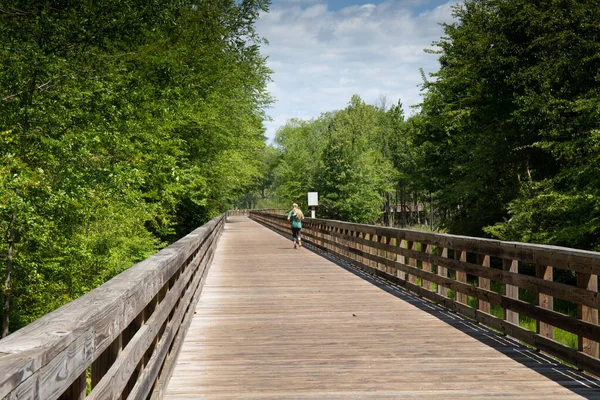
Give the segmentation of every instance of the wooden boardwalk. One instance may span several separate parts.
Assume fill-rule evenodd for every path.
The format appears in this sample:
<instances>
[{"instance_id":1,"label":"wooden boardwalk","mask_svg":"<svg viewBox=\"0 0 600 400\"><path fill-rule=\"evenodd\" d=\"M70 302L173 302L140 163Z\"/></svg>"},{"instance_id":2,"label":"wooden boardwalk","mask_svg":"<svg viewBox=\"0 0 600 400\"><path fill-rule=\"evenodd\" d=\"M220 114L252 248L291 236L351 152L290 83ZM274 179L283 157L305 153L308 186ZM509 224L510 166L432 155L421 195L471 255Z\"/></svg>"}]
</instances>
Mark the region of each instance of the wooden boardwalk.
<instances>
[{"instance_id":1,"label":"wooden boardwalk","mask_svg":"<svg viewBox=\"0 0 600 400\"><path fill-rule=\"evenodd\" d=\"M230 217L220 241L193 319L165 395L166 399L470 399L497 398L534 399L600 399L600 382L575 370L566 367L515 342L392 285L347 266L341 266L305 248L294 250L290 240L244 217Z\"/></svg>"}]
</instances>

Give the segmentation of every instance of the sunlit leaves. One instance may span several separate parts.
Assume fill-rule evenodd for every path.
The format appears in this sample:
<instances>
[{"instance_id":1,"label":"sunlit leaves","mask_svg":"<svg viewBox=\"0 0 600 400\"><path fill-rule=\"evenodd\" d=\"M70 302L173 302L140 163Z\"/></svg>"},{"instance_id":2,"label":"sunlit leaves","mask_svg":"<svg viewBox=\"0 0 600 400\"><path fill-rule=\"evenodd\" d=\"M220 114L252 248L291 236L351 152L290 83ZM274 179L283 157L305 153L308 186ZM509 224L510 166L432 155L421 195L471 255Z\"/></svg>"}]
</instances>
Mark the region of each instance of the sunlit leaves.
<instances>
[{"instance_id":1,"label":"sunlit leaves","mask_svg":"<svg viewBox=\"0 0 600 400\"><path fill-rule=\"evenodd\" d=\"M110 0L98 5L89 2L11 1L0 6L20 10L18 14L0 13L0 124L0 251L6 261L9 233L17 232L13 286L10 291L14 304L13 327L17 327L90 289L228 208L239 193L260 180L263 168L257 157L265 147L262 124L265 108L271 100L265 90L270 71L259 51L260 39L252 27L259 11L267 8L269 2L256 0L187 2L176 0L147 2L136 0Z\"/></svg>"}]
</instances>

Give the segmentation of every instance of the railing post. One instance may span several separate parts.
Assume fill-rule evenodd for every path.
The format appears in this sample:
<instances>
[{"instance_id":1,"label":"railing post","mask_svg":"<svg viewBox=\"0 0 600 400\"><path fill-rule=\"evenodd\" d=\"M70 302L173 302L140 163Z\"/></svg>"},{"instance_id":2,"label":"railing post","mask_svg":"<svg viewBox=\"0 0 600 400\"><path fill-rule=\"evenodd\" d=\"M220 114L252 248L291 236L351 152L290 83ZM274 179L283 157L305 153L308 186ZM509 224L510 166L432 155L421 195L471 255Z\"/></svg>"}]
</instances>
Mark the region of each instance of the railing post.
<instances>
[{"instance_id":1,"label":"railing post","mask_svg":"<svg viewBox=\"0 0 600 400\"><path fill-rule=\"evenodd\" d=\"M439 276L446 278L448 277L448 271L447 267L438 265L437 268L437 272ZM441 296L448 297L448 289L447 287L442 285L438 285L437 291ZM448 258L448 249L446 248L438 248L438 254L441 256L439 257Z\"/></svg>"},{"instance_id":2,"label":"railing post","mask_svg":"<svg viewBox=\"0 0 600 400\"><path fill-rule=\"evenodd\" d=\"M363 240L366 240L367 236L367 234L363 232L360 232L359 234L359 238ZM367 246L362 243L358 246L360 246L360 251L364 253L366 251L367 247ZM367 264L365 257L361 255L359 258L361 264Z\"/></svg>"},{"instance_id":3,"label":"railing post","mask_svg":"<svg viewBox=\"0 0 600 400\"><path fill-rule=\"evenodd\" d=\"M431 264L428 262L423 261L422 264L422 270L424 271L431 272L432 270ZM431 290L431 282L427 280L423 279L422 284L423 288L427 290ZM431 254L431 245L427 244L425 248L425 253L430 254Z\"/></svg>"},{"instance_id":4,"label":"railing post","mask_svg":"<svg viewBox=\"0 0 600 400\"><path fill-rule=\"evenodd\" d=\"M357 258L355 253L350 250L352 249L356 249L356 243L355 239L356 235L354 230L348 230L348 235L349 237L347 243L347 255L351 260L356 261L356 257Z\"/></svg>"},{"instance_id":5,"label":"railing post","mask_svg":"<svg viewBox=\"0 0 600 400\"><path fill-rule=\"evenodd\" d=\"M542 265L536 264L536 277L542 279L550 281L554 280L553 279L553 268L549 266ZM553 297L549 295L538 292L536 298L536 304L541 307L546 309L553 310ZM552 326L546 323L540 322L539 319L536 323L536 331L541 335L553 339L554 337L554 330Z\"/></svg>"},{"instance_id":6,"label":"railing post","mask_svg":"<svg viewBox=\"0 0 600 400\"><path fill-rule=\"evenodd\" d=\"M593 274L589 274L578 272L577 275L577 287L596 292L598 291L598 276ZM598 342L591 340L580 335L578 335L578 350L593 357L598 358L599 354L598 347ZM578 304L577 309L578 318L589 323L598 324L598 309Z\"/></svg>"},{"instance_id":7,"label":"railing post","mask_svg":"<svg viewBox=\"0 0 600 400\"><path fill-rule=\"evenodd\" d=\"M518 273L518 260L503 259L503 270L509 272ZM505 284L504 291L504 295L509 298L514 299L519 299L518 287L513 285ZM519 325L519 314L511 310L507 310L505 307L504 312L504 319L507 321L516 325Z\"/></svg>"},{"instance_id":8,"label":"railing post","mask_svg":"<svg viewBox=\"0 0 600 400\"><path fill-rule=\"evenodd\" d=\"M378 269L379 269L386 272L387 274L388 270L387 265L386 265L382 263L378 263ZM379 238L378 242L381 244L386 244L387 240L385 236L381 235L379 235L378 240ZM378 253L377 251L379 257L386 258L386 254L385 250L381 249L378 249Z\"/></svg>"},{"instance_id":9,"label":"railing post","mask_svg":"<svg viewBox=\"0 0 600 400\"><path fill-rule=\"evenodd\" d=\"M464 271L455 270L455 281L463 283L467 283L467 275ZM467 254L466 251L454 250L455 259L461 262L466 262L467 258ZM467 304L467 295L457 290L455 296L456 301L462 304Z\"/></svg>"},{"instance_id":10,"label":"railing post","mask_svg":"<svg viewBox=\"0 0 600 400\"><path fill-rule=\"evenodd\" d=\"M406 272L402 271L398 271L398 277L403 280L407 280L407 276ZM400 240L397 247L404 248L402 249L407 248L407 244L405 240ZM406 259L407 257L403 255L399 255L399 260L402 264L406 265Z\"/></svg>"},{"instance_id":11,"label":"railing post","mask_svg":"<svg viewBox=\"0 0 600 400\"><path fill-rule=\"evenodd\" d=\"M416 251L417 247L417 242L411 241L407 241L407 248ZM416 268L417 266L417 261L415 258L409 257L409 263L408 261L409 266ZM416 285L417 281L417 277L413 274L409 274L408 277L408 281Z\"/></svg>"},{"instance_id":12,"label":"railing post","mask_svg":"<svg viewBox=\"0 0 600 400\"><path fill-rule=\"evenodd\" d=\"M394 253L390 251L386 251L386 257L388 260L395 261L395 255ZM394 246L396 243L396 239L392 237L387 237L387 239L386 243L390 246ZM389 268L386 268L387 273L394 276L397 276L396 270L391 267L387 267Z\"/></svg>"},{"instance_id":13,"label":"railing post","mask_svg":"<svg viewBox=\"0 0 600 400\"><path fill-rule=\"evenodd\" d=\"M363 251L366 253L371 254L371 246L367 244L368 245L363 245ZM363 257L363 263L368 266L370 267L371 266L371 262L370 258L366 257ZM364 235L364 239L367 241L371 241L372 239L372 235L369 233L365 233Z\"/></svg>"},{"instance_id":14,"label":"railing post","mask_svg":"<svg viewBox=\"0 0 600 400\"><path fill-rule=\"evenodd\" d=\"M353 246L353 231L349 229L347 229L343 232L345 232L345 236L346 238L344 242L345 244L345 256L349 258L349 259L353 259L353 255L350 250Z\"/></svg>"},{"instance_id":15,"label":"railing post","mask_svg":"<svg viewBox=\"0 0 600 400\"><path fill-rule=\"evenodd\" d=\"M478 254L478 263L484 267L490 268L490 256L486 255ZM478 277L478 287L485 290L490 290L490 279ZM478 308L479 310L489 314L490 312L490 303L486 301L482 300L478 300Z\"/></svg>"}]
</instances>

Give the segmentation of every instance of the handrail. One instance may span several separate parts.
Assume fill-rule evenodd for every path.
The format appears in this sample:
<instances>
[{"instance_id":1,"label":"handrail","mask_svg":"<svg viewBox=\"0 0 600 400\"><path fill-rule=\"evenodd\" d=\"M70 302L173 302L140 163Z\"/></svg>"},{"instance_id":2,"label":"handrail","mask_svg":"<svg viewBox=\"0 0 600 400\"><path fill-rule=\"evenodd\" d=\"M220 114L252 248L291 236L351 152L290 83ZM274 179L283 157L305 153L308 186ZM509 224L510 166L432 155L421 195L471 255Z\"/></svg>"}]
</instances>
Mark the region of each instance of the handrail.
<instances>
[{"instance_id":1,"label":"handrail","mask_svg":"<svg viewBox=\"0 0 600 400\"><path fill-rule=\"evenodd\" d=\"M512 242L359 224L331 220L306 218L303 223L302 234L303 240L343 260L400 285L425 298L515 338L591 373L600 375L598 310L600 306L600 295L598 291L598 276L600 272L600 253L554 246ZM286 216L251 211L250 218L284 233L291 234ZM577 335L578 348L572 348L554 340L554 326ZM555 297L577 305L577 318L555 311L553 306ZM576 285L553 281L554 269L570 271L576 275ZM532 331L518 325L520 314L536 320L536 330ZM519 289L534 291L536 304L531 304L519 298ZM491 314L491 304L503 308L503 319ZM491 282L503 288L501 294L491 289ZM474 307L468 304L468 296L477 300ZM525 269L532 270L533 274L524 274ZM455 292L455 296L449 297L449 289Z\"/></svg>"},{"instance_id":2,"label":"handrail","mask_svg":"<svg viewBox=\"0 0 600 400\"><path fill-rule=\"evenodd\" d=\"M248 216L250 212L251 211L255 211L269 213L277 213L277 209L232 209L227 212L227 216Z\"/></svg>"},{"instance_id":3,"label":"handrail","mask_svg":"<svg viewBox=\"0 0 600 400\"><path fill-rule=\"evenodd\" d=\"M0 341L0 398L57 399L133 399L160 398L174 367L174 362L188 327L219 237L227 218L223 214L145 260L133 266L99 287L28 325ZM91 376L92 391L86 395L86 378Z\"/></svg>"}]
</instances>

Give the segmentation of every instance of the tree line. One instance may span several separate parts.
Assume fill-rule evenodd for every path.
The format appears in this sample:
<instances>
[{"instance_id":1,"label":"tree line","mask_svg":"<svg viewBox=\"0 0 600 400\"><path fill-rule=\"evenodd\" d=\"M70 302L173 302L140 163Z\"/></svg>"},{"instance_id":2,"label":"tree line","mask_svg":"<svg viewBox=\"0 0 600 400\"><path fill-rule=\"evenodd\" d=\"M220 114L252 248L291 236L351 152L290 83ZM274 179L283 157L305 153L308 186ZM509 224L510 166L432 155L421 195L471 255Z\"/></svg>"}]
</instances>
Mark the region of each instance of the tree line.
<instances>
[{"instance_id":1,"label":"tree line","mask_svg":"<svg viewBox=\"0 0 600 400\"><path fill-rule=\"evenodd\" d=\"M2 337L97 286L230 207L239 195L261 179L264 167L260 159L266 145L262 123L271 100L265 88L271 74L259 49L264 41L255 31L254 24L260 12L268 10L267 0L217 0L192 2L183 0L109 0L100 2L49 0L7 0L0 3L0 251L2 255Z\"/></svg>"},{"instance_id":2,"label":"tree line","mask_svg":"<svg viewBox=\"0 0 600 400\"><path fill-rule=\"evenodd\" d=\"M264 41L253 28L260 12L268 11L268 0L160 0L149 3L139 0L106 0L101 6L91 2L51 0L8 0L0 3L0 178L0 215L3 336L95 287L229 208L289 207L293 201L306 206L306 192L313 189L320 193L319 216L355 222L424 227L460 234L600 250L600 106L600 8L595 0L550 0L542 3L523 0L468 0L454 8L455 23L444 25L445 34L430 51L439 55L440 71L423 79L423 101L412 115L405 117L402 104L368 104L354 95L343 110L329 111L310 121L291 120L277 132L273 145L266 145L262 123L271 99L265 88L271 72L259 50Z\"/></svg>"},{"instance_id":3,"label":"tree line","mask_svg":"<svg viewBox=\"0 0 600 400\"><path fill-rule=\"evenodd\" d=\"M320 194L319 216L356 222L393 224L398 226L425 225L451 233L564 246L600 251L600 24L600 4L595 0L580 0L533 2L526 0L468 0L454 8L455 23L444 25L445 35L428 51L439 55L439 70L430 77L423 75L423 101L412 116L405 118L400 103L369 105L357 96L352 97L345 109L326 113L309 121L291 120L277 132L270 154L272 169L261 194L272 203L289 205L293 201L306 202L306 192L314 187ZM406 211L392 222L390 209L398 206Z\"/></svg>"}]
</instances>

